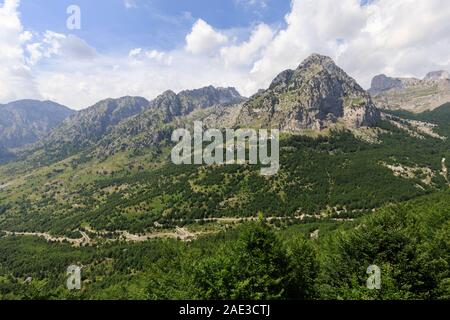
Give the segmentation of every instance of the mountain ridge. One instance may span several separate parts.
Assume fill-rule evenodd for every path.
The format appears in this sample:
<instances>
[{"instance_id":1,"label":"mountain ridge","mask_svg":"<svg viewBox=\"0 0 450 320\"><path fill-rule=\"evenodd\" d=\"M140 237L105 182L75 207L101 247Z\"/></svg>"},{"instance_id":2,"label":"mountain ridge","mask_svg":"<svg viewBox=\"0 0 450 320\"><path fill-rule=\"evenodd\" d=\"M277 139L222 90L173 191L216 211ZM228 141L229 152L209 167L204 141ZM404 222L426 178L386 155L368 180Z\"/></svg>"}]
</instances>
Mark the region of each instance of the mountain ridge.
<instances>
[{"instance_id":1,"label":"mountain ridge","mask_svg":"<svg viewBox=\"0 0 450 320\"><path fill-rule=\"evenodd\" d=\"M368 91L372 96L375 103L380 109L401 110L405 110L415 112L420 112L428 110L432 110L450 101L450 75L446 70L430 71L423 79L413 78L390 77L383 74L375 76L372 80L371 87Z\"/></svg>"},{"instance_id":2,"label":"mountain ridge","mask_svg":"<svg viewBox=\"0 0 450 320\"><path fill-rule=\"evenodd\" d=\"M32 157L34 162L40 162L43 158L48 159L61 160L80 151L86 151L99 145L108 153L115 152L124 148L134 136L152 129L157 136L157 129L172 121L176 117L182 117L198 109L208 108L214 105L223 105L238 102L244 99L235 88L217 88L210 86L198 89L190 90L184 90L178 93L168 90L150 101L142 97L125 96L116 99L110 98L102 100L93 105L74 114L66 119L48 135L23 153L22 157ZM152 138L152 142L158 141Z\"/></svg>"},{"instance_id":3,"label":"mountain ridge","mask_svg":"<svg viewBox=\"0 0 450 320\"><path fill-rule=\"evenodd\" d=\"M267 90L261 91L244 104L237 121L239 125L256 125L275 126L281 130L293 132L306 129L321 130L328 128L340 122L351 128L358 128L364 126L374 126L380 119L380 114L373 103L369 94L352 78L336 65L331 58L317 54L313 54L306 59L294 70L286 70L276 76Z\"/></svg>"},{"instance_id":4,"label":"mountain ridge","mask_svg":"<svg viewBox=\"0 0 450 320\"><path fill-rule=\"evenodd\" d=\"M65 106L48 100L43 101L28 99L23 99L0 105L0 110L1 114L0 121L0 144L7 148L16 148L33 143L47 135L52 130L68 117L77 112Z\"/></svg>"}]
</instances>

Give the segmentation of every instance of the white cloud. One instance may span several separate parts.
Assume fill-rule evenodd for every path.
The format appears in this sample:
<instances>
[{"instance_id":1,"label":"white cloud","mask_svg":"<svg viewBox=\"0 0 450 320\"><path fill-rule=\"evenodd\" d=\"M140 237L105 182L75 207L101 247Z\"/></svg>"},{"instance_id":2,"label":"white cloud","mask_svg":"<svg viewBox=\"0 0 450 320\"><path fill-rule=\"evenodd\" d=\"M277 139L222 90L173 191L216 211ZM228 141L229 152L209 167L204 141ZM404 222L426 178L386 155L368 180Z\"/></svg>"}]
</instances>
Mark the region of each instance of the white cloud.
<instances>
[{"instance_id":1,"label":"white cloud","mask_svg":"<svg viewBox=\"0 0 450 320\"><path fill-rule=\"evenodd\" d=\"M156 50L151 50L146 52L146 56L150 59L153 59L157 61L158 62L165 64L169 66L172 64L173 58L172 56L167 54L167 53Z\"/></svg>"},{"instance_id":2,"label":"white cloud","mask_svg":"<svg viewBox=\"0 0 450 320\"><path fill-rule=\"evenodd\" d=\"M345 70L367 88L373 75L381 73L399 76L412 76L421 77L432 69L450 69L450 7L447 0L414 1L410 0L378 0L361 7L359 0L341 0L338 7L335 0L293 0L291 11L285 17L286 26L279 31L263 23L244 31L240 29L218 30L202 20L197 20L186 38L185 47L164 51L149 48L131 48L127 55L100 55L83 40L72 35L60 34L49 31L43 34L30 33L22 27L17 10L18 1L7 0L0 10L0 102L23 98L46 98L77 108L86 107L106 97L118 97L124 95L140 95L150 99L167 89L178 90L195 88L211 84L218 86L235 86L242 94L249 95L267 86L278 73L288 68L295 68L305 58L313 52L329 55Z\"/></svg>"},{"instance_id":3,"label":"white cloud","mask_svg":"<svg viewBox=\"0 0 450 320\"><path fill-rule=\"evenodd\" d=\"M282 69L295 67L313 51L329 55L335 59L337 63L358 80L363 86L368 87L372 76L381 72L402 76L414 75L421 78L429 69L450 68L448 61L448 52L450 52L450 7L447 0L438 0L416 1L410 0L378 0L362 7L359 0L341 0L338 7L334 0L294 0L291 12L286 17L287 27L278 33L266 50L263 58L255 62L252 72L265 86Z\"/></svg>"},{"instance_id":4,"label":"white cloud","mask_svg":"<svg viewBox=\"0 0 450 320\"><path fill-rule=\"evenodd\" d=\"M135 57L139 56L142 52L142 48L135 48L131 50L130 49L129 56L130 57Z\"/></svg>"},{"instance_id":5,"label":"white cloud","mask_svg":"<svg viewBox=\"0 0 450 320\"><path fill-rule=\"evenodd\" d=\"M159 51L154 49L146 51L145 51L141 48L137 48L130 50L129 55L131 59L131 63L135 65L139 64L143 65L144 64L150 60L152 60L162 64L169 65L172 63L173 57L169 54L165 52Z\"/></svg>"},{"instance_id":6,"label":"white cloud","mask_svg":"<svg viewBox=\"0 0 450 320\"><path fill-rule=\"evenodd\" d=\"M33 43L31 44L27 44L26 47L26 51L27 51L29 56L28 56L26 60L29 65L34 65L43 58L42 45L41 43Z\"/></svg>"},{"instance_id":7,"label":"white cloud","mask_svg":"<svg viewBox=\"0 0 450 320\"><path fill-rule=\"evenodd\" d=\"M236 5L246 8L252 8L256 7L264 9L267 8L268 5L267 4L268 0L234 0Z\"/></svg>"},{"instance_id":8,"label":"white cloud","mask_svg":"<svg viewBox=\"0 0 450 320\"><path fill-rule=\"evenodd\" d=\"M46 31L43 38L43 43L45 47L43 55L49 58L52 56L57 56L66 58L79 60L90 59L94 58L97 54L94 48L90 47L85 41L78 37L74 35L68 35L57 33L50 31Z\"/></svg>"},{"instance_id":9,"label":"white cloud","mask_svg":"<svg viewBox=\"0 0 450 320\"><path fill-rule=\"evenodd\" d=\"M30 39L30 33L24 33L17 9L20 2L17 0L5 0L3 4L0 4L0 101L8 101L30 96L38 97L39 94L36 88L32 74L26 63L22 46L26 41Z\"/></svg>"},{"instance_id":10,"label":"white cloud","mask_svg":"<svg viewBox=\"0 0 450 320\"><path fill-rule=\"evenodd\" d=\"M42 59L46 58L47 59L53 58L58 59L87 60L95 58L97 55L96 51L83 40L73 35L68 35L57 33L47 30L38 42L30 43L25 46L27 55L26 61L32 66L36 64Z\"/></svg>"},{"instance_id":11,"label":"white cloud","mask_svg":"<svg viewBox=\"0 0 450 320\"><path fill-rule=\"evenodd\" d=\"M196 54L211 54L221 45L225 44L228 40L227 36L221 33L216 31L207 23L203 20L199 19L194 25L191 32L186 37L186 50L191 53Z\"/></svg>"},{"instance_id":12,"label":"white cloud","mask_svg":"<svg viewBox=\"0 0 450 320\"><path fill-rule=\"evenodd\" d=\"M230 65L247 66L253 63L256 59L260 58L263 51L273 38L274 34L273 30L268 26L264 24L259 24L253 31L251 35L249 40L244 42L237 45L233 45L228 47L223 47L220 52L225 64L228 66Z\"/></svg>"},{"instance_id":13,"label":"white cloud","mask_svg":"<svg viewBox=\"0 0 450 320\"><path fill-rule=\"evenodd\" d=\"M124 5L127 9L136 8L137 8L137 4L136 4L135 0L123 0L124 4Z\"/></svg>"}]
</instances>

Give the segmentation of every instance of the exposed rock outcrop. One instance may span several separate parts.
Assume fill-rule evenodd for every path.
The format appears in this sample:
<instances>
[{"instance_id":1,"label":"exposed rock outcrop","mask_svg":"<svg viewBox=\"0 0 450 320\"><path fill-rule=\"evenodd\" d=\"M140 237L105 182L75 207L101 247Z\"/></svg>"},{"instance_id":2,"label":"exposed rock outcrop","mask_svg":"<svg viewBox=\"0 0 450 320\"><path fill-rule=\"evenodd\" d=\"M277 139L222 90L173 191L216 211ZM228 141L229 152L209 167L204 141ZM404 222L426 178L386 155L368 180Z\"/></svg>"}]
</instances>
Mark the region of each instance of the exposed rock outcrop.
<instances>
[{"instance_id":1,"label":"exposed rock outcrop","mask_svg":"<svg viewBox=\"0 0 450 320\"><path fill-rule=\"evenodd\" d=\"M243 105L237 120L237 126L270 127L292 132L306 129L321 130L331 127L337 123L341 123L350 128L358 128L364 126L374 126L380 118L380 114L373 103L369 94L362 89L356 82L334 63L331 58L317 54L313 54L300 64L296 70L286 70L279 74L273 81L267 90L259 92Z\"/></svg>"},{"instance_id":2,"label":"exposed rock outcrop","mask_svg":"<svg viewBox=\"0 0 450 320\"><path fill-rule=\"evenodd\" d=\"M49 101L25 100L21 100L2 105L0 105L0 147L9 148L14 148L21 147L27 144L33 143L47 135L52 130L68 117L76 112L75 111L56 103Z\"/></svg>"},{"instance_id":3,"label":"exposed rock outcrop","mask_svg":"<svg viewBox=\"0 0 450 320\"><path fill-rule=\"evenodd\" d=\"M432 110L440 106L445 103L450 101L450 74L446 71L434 71L427 74L423 79L411 78L394 78L383 75L379 75L373 78L371 87L368 92L373 96L374 101L378 108L392 110L401 109L413 112L422 112L428 110Z\"/></svg>"}]
</instances>

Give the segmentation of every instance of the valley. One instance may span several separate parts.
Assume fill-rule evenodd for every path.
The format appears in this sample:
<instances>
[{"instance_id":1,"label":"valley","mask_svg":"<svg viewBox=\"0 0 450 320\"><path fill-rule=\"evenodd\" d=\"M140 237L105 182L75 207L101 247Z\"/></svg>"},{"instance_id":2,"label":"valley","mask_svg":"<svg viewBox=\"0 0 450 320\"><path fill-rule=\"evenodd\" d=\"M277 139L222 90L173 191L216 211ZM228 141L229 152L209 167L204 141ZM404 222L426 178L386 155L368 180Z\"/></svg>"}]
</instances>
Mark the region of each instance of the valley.
<instances>
[{"instance_id":1,"label":"valley","mask_svg":"<svg viewBox=\"0 0 450 320\"><path fill-rule=\"evenodd\" d=\"M313 54L293 70L282 71L268 88L246 99L233 88L207 87L179 92L166 91L152 101L139 97L127 97L103 100L88 108L70 115L33 143L10 149L15 156L0 166L0 299L11 299L292 299L449 299L449 186L446 159L450 159L450 104L444 104L425 112L380 108L370 95L328 57ZM261 176L261 165L199 164L176 165L170 161L172 132L179 128L191 130L197 120L207 128L280 129L280 167L277 175ZM369 292L365 286L366 267L374 263L380 264L387 280L381 292ZM72 264L83 265L83 290L68 293L64 287L65 268Z\"/></svg>"}]
</instances>

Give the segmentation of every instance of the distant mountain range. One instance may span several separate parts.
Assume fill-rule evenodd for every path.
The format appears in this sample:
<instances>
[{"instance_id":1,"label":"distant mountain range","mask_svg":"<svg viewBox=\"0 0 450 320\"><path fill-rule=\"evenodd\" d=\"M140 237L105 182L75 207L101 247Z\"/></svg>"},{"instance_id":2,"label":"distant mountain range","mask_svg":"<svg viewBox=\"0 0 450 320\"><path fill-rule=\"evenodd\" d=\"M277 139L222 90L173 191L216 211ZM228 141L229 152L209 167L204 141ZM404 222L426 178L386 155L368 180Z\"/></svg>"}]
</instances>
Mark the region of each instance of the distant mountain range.
<instances>
[{"instance_id":1,"label":"distant mountain range","mask_svg":"<svg viewBox=\"0 0 450 320\"><path fill-rule=\"evenodd\" d=\"M49 101L21 100L2 105L0 105L0 147L7 148L14 148L21 147L27 144L33 143L42 138L59 125L66 118L75 113L75 111L56 103Z\"/></svg>"},{"instance_id":2,"label":"distant mountain range","mask_svg":"<svg viewBox=\"0 0 450 320\"><path fill-rule=\"evenodd\" d=\"M374 101L378 108L393 110L405 110L413 112L422 112L428 110L432 110L450 101L450 74L446 71L434 71L427 74L424 79L410 78L395 78L384 75L379 75L373 78L371 87L368 92L373 96Z\"/></svg>"},{"instance_id":3,"label":"distant mountain range","mask_svg":"<svg viewBox=\"0 0 450 320\"><path fill-rule=\"evenodd\" d=\"M124 97L117 99L107 99L79 112L50 101L20 100L0 106L0 148L3 159L12 154L10 150L39 142L31 148L37 150L44 147L57 154L66 155L99 144L108 152L133 146L149 145L167 135L163 129L175 125L185 125L194 119L202 120L209 126L221 127L252 126L276 127L284 131L293 132L305 130L322 130L338 125L353 128L364 126L374 126L380 119L379 109L418 112L435 109L450 100L450 74L445 71L430 72L424 79L408 78L396 78L380 75L373 78L371 89L366 92L328 57L313 54L296 69L283 71L273 81L268 89L260 91L249 99L244 98L233 88L215 88L211 86L193 90L186 90L177 94L168 90L150 102L143 97Z\"/></svg>"},{"instance_id":4,"label":"distant mountain range","mask_svg":"<svg viewBox=\"0 0 450 320\"><path fill-rule=\"evenodd\" d=\"M273 80L269 87L248 98L242 97L235 88L217 88L210 86L194 90L186 90L177 94L170 89L151 101L141 97L124 97L117 99L107 99L79 112L49 101L22 100L0 106L2 114L0 122L0 156L3 160L12 158L11 149L27 146L22 156L28 157L34 154L33 160L52 159L59 160L82 151L108 156L122 150L147 147L168 139L174 128L188 126L195 120L201 120L209 127L270 127L293 133L307 130L320 131L337 127L351 128L375 127L382 117L379 109L391 110L400 109L416 112L435 108L450 100L450 75L444 71L431 72L422 80L411 78L392 78L381 74L373 79L371 89L367 92L328 57L317 54L313 54L300 64L296 70L284 70Z\"/></svg>"},{"instance_id":5,"label":"distant mountain range","mask_svg":"<svg viewBox=\"0 0 450 320\"><path fill-rule=\"evenodd\" d=\"M124 97L117 99L108 99L101 101L90 107L70 116L45 138L31 148L33 152L45 149L45 157L51 156L56 159L61 159L69 155L98 146L109 154L133 146L145 146L158 141L162 129L177 118L184 117L195 111L217 106L222 106L241 102L244 98L233 88L215 88L210 86L199 89L183 91L177 94L172 91L167 91L151 101L141 97Z\"/></svg>"},{"instance_id":6,"label":"distant mountain range","mask_svg":"<svg viewBox=\"0 0 450 320\"><path fill-rule=\"evenodd\" d=\"M276 77L268 89L260 91L248 99L243 97L233 88L215 88L211 86L194 90L186 90L177 94L172 91L167 91L151 101L138 97L128 97L104 100L67 118L54 130L31 148L31 153L39 153L39 160L43 158L58 160L81 151L92 150L96 155L108 156L122 150L148 147L170 139L171 132L178 127L190 126L194 120L204 121L205 126L221 128L230 127L268 127L277 128L284 132L299 132L303 130L324 130L338 126L350 128L369 127L375 126L380 119L380 113L372 101L370 95L329 58L314 53L295 70L286 70Z\"/></svg>"}]
</instances>

